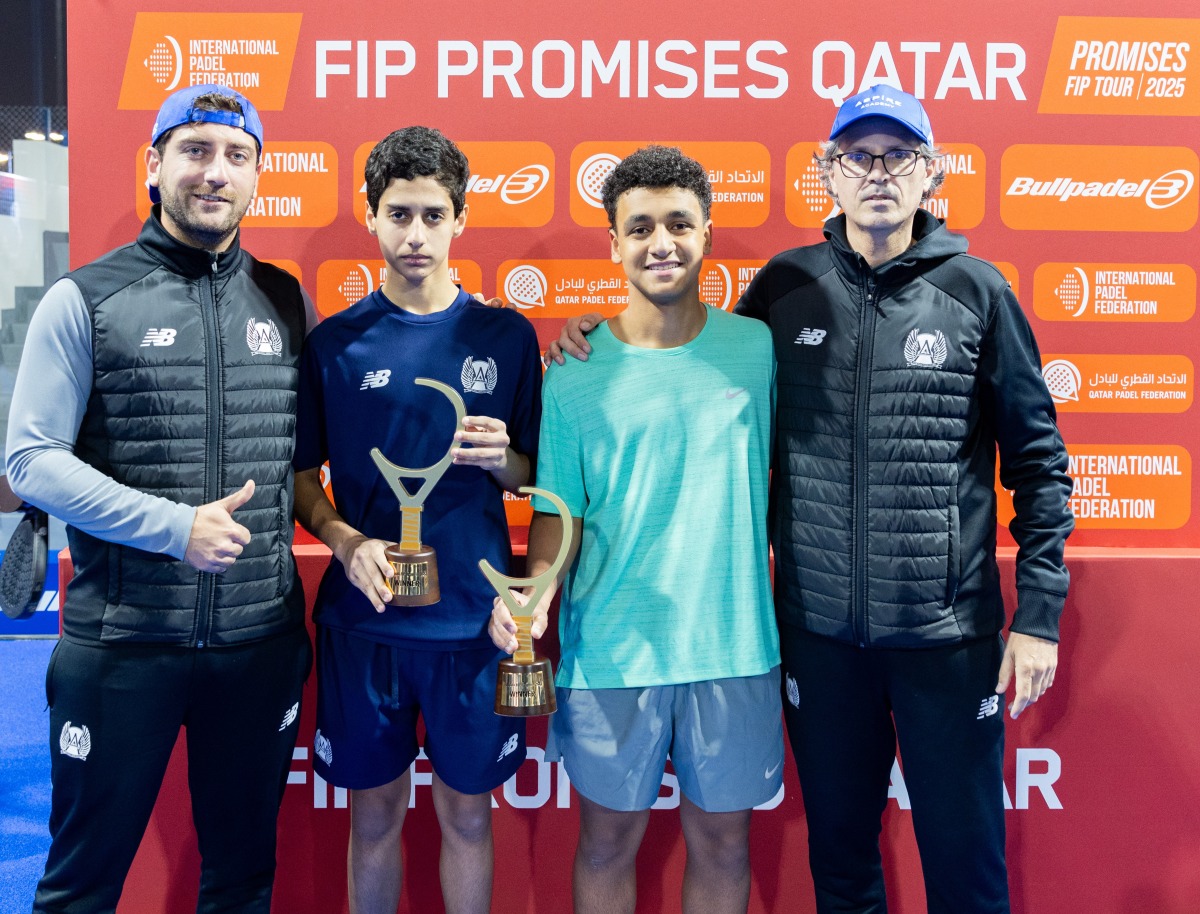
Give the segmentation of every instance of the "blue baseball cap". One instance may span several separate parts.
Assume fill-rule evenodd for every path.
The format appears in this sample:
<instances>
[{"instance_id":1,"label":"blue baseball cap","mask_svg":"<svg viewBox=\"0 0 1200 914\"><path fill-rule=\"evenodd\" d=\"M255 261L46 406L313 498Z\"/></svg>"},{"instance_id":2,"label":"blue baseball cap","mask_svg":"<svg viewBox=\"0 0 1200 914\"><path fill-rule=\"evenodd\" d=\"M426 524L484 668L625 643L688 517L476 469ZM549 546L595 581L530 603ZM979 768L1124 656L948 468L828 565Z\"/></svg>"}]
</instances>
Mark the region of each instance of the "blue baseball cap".
<instances>
[{"instance_id":1,"label":"blue baseball cap","mask_svg":"<svg viewBox=\"0 0 1200 914\"><path fill-rule=\"evenodd\" d=\"M260 153L263 145L263 129L261 120L252 103L242 94L227 87L211 84L186 87L172 94L162 103L152 129L151 145L155 144L167 132L181 125L192 123L216 123L242 129L254 138ZM214 111L194 108L195 99L207 94L217 94L230 97L237 101L241 108L241 113L233 111ZM156 187L148 186L151 202L158 203L160 198Z\"/></svg>"},{"instance_id":2,"label":"blue baseball cap","mask_svg":"<svg viewBox=\"0 0 1200 914\"><path fill-rule=\"evenodd\" d=\"M919 100L913 96L886 84L877 84L843 102L836 115L829 139L834 140L855 122L868 117L883 117L898 123L925 143L933 144L933 133L929 119Z\"/></svg>"}]
</instances>

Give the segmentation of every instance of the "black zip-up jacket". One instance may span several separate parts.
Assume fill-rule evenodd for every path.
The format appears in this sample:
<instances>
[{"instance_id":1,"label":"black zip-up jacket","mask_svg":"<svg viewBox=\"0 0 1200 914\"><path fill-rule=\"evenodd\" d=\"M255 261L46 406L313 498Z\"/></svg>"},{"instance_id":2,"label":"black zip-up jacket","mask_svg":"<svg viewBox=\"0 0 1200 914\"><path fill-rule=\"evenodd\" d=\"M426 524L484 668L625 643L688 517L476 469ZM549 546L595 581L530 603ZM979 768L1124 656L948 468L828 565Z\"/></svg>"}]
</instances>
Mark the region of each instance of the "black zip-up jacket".
<instances>
[{"instance_id":1,"label":"black zip-up jacket","mask_svg":"<svg viewBox=\"0 0 1200 914\"><path fill-rule=\"evenodd\" d=\"M68 536L76 573L63 606L64 633L75 640L175 644L202 648L262 639L303 625L304 600L291 551L293 491L290 463L293 454L298 365L305 327L305 309L298 283L283 271L255 260L235 243L218 255L178 243L160 225L156 208L136 240L69 274L86 302L92 325L93 384L75 447L76 456L121 484L180 503L198 506L226 496L254 478L255 494L234 516L251 531L251 543L223 575L201 573L175 557L108 542L69 526Z\"/></svg>"},{"instance_id":2,"label":"black zip-up jacket","mask_svg":"<svg viewBox=\"0 0 1200 914\"><path fill-rule=\"evenodd\" d=\"M787 251L769 261L752 282L736 309L771 325L778 359L777 448L771 499L777 611L781 624L866 647L918 648L995 635L1005 623L996 558L996 461L999 454L1000 482L1014 493L1018 604L1011 630L1056 641L1068 584L1063 544L1073 528L1066 454L1031 329L1007 282L993 265L966 254L967 243L926 212L917 211L913 244L905 253L873 270L846 240L844 215L827 222L825 243Z\"/></svg>"}]
</instances>

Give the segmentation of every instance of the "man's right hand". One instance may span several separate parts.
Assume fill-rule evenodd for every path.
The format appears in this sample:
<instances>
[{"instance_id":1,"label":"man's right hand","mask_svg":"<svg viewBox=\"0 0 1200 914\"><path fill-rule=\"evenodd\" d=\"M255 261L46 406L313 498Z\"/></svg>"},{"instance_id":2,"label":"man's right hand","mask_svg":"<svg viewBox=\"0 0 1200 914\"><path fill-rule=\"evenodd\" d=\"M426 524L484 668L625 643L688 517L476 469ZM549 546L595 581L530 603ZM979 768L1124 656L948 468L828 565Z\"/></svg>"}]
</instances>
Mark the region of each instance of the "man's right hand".
<instances>
[{"instance_id":1,"label":"man's right hand","mask_svg":"<svg viewBox=\"0 0 1200 914\"><path fill-rule=\"evenodd\" d=\"M349 581L368 598L376 612L382 613L393 596L388 583L392 575L392 568L386 557L386 550L392 543L358 534L343 541L335 551L335 556L343 565Z\"/></svg>"},{"instance_id":2,"label":"man's right hand","mask_svg":"<svg viewBox=\"0 0 1200 914\"><path fill-rule=\"evenodd\" d=\"M255 487L254 480L248 480L241 489L219 500L199 506L196 512L184 557L185 561L199 571L213 573L223 573L233 564L252 538L248 529L234 520L232 514L252 497Z\"/></svg>"},{"instance_id":3,"label":"man's right hand","mask_svg":"<svg viewBox=\"0 0 1200 914\"><path fill-rule=\"evenodd\" d=\"M581 361L587 361L591 348L586 339L586 334L605 320L602 314L593 312L588 314L568 318L557 340L550 344L545 355L545 362L547 367L552 360L561 365L565 363L564 352Z\"/></svg>"}]
</instances>

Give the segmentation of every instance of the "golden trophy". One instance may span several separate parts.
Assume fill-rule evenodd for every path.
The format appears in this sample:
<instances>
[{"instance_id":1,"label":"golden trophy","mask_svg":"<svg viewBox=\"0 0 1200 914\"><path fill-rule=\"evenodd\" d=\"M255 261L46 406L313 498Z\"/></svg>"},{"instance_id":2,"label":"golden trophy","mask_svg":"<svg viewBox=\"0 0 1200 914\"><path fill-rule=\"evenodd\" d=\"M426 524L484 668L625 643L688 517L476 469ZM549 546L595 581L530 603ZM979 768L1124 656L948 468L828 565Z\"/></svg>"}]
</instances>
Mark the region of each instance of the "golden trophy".
<instances>
[{"instance_id":1,"label":"golden trophy","mask_svg":"<svg viewBox=\"0 0 1200 914\"><path fill-rule=\"evenodd\" d=\"M433 604L441 600L435 550L421 542L421 516L425 500L451 463L454 440L451 436L451 443L445 456L438 462L424 469L413 469L399 466L388 460L378 448L372 448L370 455L399 501L401 513L401 541L386 548L386 557L393 570L388 583L393 595L388 605L403 606L421 606ZM451 401L457 416L455 430L461 428L466 411L462 398L453 388L441 382L426 378L416 378L414 383L441 391ZM410 495L403 482L404 478L424 480L415 495Z\"/></svg>"},{"instance_id":2,"label":"golden trophy","mask_svg":"<svg viewBox=\"0 0 1200 914\"><path fill-rule=\"evenodd\" d=\"M531 612L553 584L571 548L574 524L565 504L555 493L533 487L521 487L520 493L540 496L551 502L562 520L563 532L558 554L549 568L535 577L514 578L501 574L484 559L479 562L480 568L508 608L517 626L517 648L512 657L500 660L494 709L496 714L507 716L538 716L552 714L557 710L551 662L534 654L531 630ZM513 588L531 588L527 601L523 606L516 598Z\"/></svg>"}]
</instances>

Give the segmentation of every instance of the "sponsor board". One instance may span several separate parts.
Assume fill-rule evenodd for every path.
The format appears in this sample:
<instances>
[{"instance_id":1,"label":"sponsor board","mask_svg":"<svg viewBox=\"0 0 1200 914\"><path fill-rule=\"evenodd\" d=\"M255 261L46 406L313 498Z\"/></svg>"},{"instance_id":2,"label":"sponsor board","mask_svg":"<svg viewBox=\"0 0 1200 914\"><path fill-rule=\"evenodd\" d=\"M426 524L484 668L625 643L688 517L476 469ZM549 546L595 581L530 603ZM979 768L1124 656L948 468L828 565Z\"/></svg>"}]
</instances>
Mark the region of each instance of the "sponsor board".
<instances>
[{"instance_id":1,"label":"sponsor board","mask_svg":"<svg viewBox=\"0 0 1200 914\"><path fill-rule=\"evenodd\" d=\"M593 312L612 317L628 306L628 296L625 274L621 266L608 260L509 260L500 265L497 276L497 295L532 319L561 319ZM765 260L719 260L706 257L700 277L700 297L706 304L731 311L751 281L764 264Z\"/></svg>"},{"instance_id":2,"label":"sponsor board","mask_svg":"<svg viewBox=\"0 0 1200 914\"><path fill-rule=\"evenodd\" d=\"M564 318L593 312L601 313L605 318L614 316L626 307L628 300L625 275L621 266L608 260L507 260L497 269L497 295L530 318Z\"/></svg>"},{"instance_id":3,"label":"sponsor board","mask_svg":"<svg viewBox=\"0 0 1200 914\"><path fill-rule=\"evenodd\" d=\"M840 214L841 210L826 190L819 165L813 160L813 155L819 151L820 141L802 142L790 147L785 157L784 182L785 215L791 224L804 228L821 228L825 221Z\"/></svg>"},{"instance_id":4,"label":"sponsor board","mask_svg":"<svg viewBox=\"0 0 1200 914\"><path fill-rule=\"evenodd\" d=\"M338 159L336 150L329 143L310 141L276 141L267 143L262 153L263 166L259 177L257 191L241 223L245 227L309 228L328 226L337 215L338 201L337 177ZM149 216L151 205L147 191L145 153L150 144L144 144L138 150L135 168L135 202L137 214L143 220Z\"/></svg>"},{"instance_id":5,"label":"sponsor board","mask_svg":"<svg viewBox=\"0 0 1200 914\"><path fill-rule=\"evenodd\" d=\"M1162 530L1181 528L1189 520L1192 482L1190 452L1177 445L1069 444L1069 474L1073 482L1073 490L1068 503L1078 529ZM1005 526L1014 518L1011 493L998 487L998 520Z\"/></svg>"},{"instance_id":6,"label":"sponsor board","mask_svg":"<svg viewBox=\"0 0 1200 914\"><path fill-rule=\"evenodd\" d=\"M1111 322L1180 322L1189 320L1195 313L1196 283L1195 269L1185 264L1107 263L1044 263L1036 269L1034 279L1034 310L1038 317L1050 321Z\"/></svg>"},{"instance_id":7,"label":"sponsor board","mask_svg":"<svg viewBox=\"0 0 1200 914\"><path fill-rule=\"evenodd\" d=\"M553 216L555 160L551 146L541 142L515 142L485 141L455 143L469 160L470 170L466 195L468 210L467 227L539 227L548 223ZM359 223L365 225L367 197L364 175L366 161L376 142L359 145L353 156L354 215Z\"/></svg>"},{"instance_id":8,"label":"sponsor board","mask_svg":"<svg viewBox=\"0 0 1200 914\"><path fill-rule=\"evenodd\" d=\"M945 174L944 182L938 193L924 202L922 207L944 221L949 229L964 230L974 228L982 222L985 210L986 162L982 149L976 145L961 143L941 143L942 154L935 162L935 167Z\"/></svg>"},{"instance_id":9,"label":"sponsor board","mask_svg":"<svg viewBox=\"0 0 1200 914\"><path fill-rule=\"evenodd\" d=\"M1200 116L1200 73L1193 60L1200 51L1200 19L1065 16L1058 19L1038 108L1039 113Z\"/></svg>"},{"instance_id":10,"label":"sponsor board","mask_svg":"<svg viewBox=\"0 0 1200 914\"><path fill-rule=\"evenodd\" d=\"M317 271L317 294L315 303L318 311L324 318L344 310L382 286L387 276L386 260L378 259L366 260L329 260L321 262ZM472 261L451 259L448 263L453 281L471 294L481 291L482 273L480 267Z\"/></svg>"},{"instance_id":11,"label":"sponsor board","mask_svg":"<svg viewBox=\"0 0 1200 914\"><path fill-rule=\"evenodd\" d=\"M1032 145L1011 145L1003 154L1001 165L1001 218L1006 226L1016 229L1142 232L1182 232L1193 228L1198 216L1196 177L1200 161L1192 148L1168 146Z\"/></svg>"},{"instance_id":12,"label":"sponsor board","mask_svg":"<svg viewBox=\"0 0 1200 914\"><path fill-rule=\"evenodd\" d=\"M301 13L224 13L207 11L199 12L137 12L135 17L117 109L157 110L169 93L192 85L217 84L245 93L259 110L282 110L286 98L302 17Z\"/></svg>"},{"instance_id":13,"label":"sponsor board","mask_svg":"<svg viewBox=\"0 0 1200 914\"><path fill-rule=\"evenodd\" d=\"M1187 357L1178 355L1087 354L1044 355L1042 374L1058 410L1062 412L1181 413L1189 409L1194 395L1193 363Z\"/></svg>"},{"instance_id":14,"label":"sponsor board","mask_svg":"<svg viewBox=\"0 0 1200 914\"><path fill-rule=\"evenodd\" d=\"M707 169L713 192L712 217L714 224L723 228L760 226L767 220L770 201L770 155L765 145L752 142L677 142L648 140L640 142L588 142L577 145L572 152L570 162L570 211L575 222L581 226L608 227L608 222L601 199L603 183L609 173L624 157L653 142L677 147L686 155L696 160Z\"/></svg>"}]
</instances>

